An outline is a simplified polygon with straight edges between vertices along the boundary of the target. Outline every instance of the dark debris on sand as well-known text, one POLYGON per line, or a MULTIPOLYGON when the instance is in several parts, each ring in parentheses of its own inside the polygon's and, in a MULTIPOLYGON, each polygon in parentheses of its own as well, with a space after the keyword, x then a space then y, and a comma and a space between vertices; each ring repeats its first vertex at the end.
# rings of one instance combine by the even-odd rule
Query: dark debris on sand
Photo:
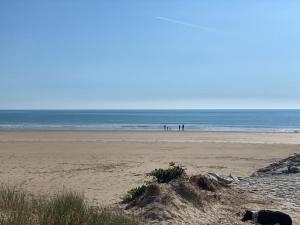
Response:
POLYGON ((258 170, 254 173, 253 172, 252 176, 263 176, 274 175, 285 174, 300 173, 300 154, 294 154, 294 155, 273 163, 265 167, 258 170))

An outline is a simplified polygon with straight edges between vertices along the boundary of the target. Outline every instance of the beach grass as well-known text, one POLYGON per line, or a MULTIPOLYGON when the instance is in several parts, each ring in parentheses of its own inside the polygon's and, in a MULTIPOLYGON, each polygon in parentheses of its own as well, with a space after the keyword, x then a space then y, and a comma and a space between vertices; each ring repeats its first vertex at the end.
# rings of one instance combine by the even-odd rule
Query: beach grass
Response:
POLYGON ((14 187, 6 185, 0 185, 0 225, 139 225, 140 223, 138 220, 130 216, 124 214, 121 210, 113 209, 103 209, 89 206, 83 196, 75 192, 65 191, 57 193, 51 197, 40 196, 36 197, 14 187))

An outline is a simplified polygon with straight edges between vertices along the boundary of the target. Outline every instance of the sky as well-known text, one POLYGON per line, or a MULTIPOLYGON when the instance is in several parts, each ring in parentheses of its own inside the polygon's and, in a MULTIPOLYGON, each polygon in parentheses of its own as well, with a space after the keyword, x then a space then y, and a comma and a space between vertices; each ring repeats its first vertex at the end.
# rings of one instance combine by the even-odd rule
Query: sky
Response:
POLYGON ((214 108, 300 108, 300 1, 278 0, 187 0, 150 0, 93 0, 40 0, 34 1, 0 0, 0 109, 115 109, 214 108))

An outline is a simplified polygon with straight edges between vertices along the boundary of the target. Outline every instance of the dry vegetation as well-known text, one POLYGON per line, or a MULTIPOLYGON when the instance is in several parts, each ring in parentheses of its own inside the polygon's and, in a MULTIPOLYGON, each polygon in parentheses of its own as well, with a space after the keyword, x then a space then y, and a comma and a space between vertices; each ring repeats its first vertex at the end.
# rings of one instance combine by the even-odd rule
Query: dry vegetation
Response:
POLYGON ((246 192, 229 186, 224 183, 211 179, 204 175, 188 176, 183 168, 172 163, 167 169, 156 169, 148 174, 153 177, 153 181, 136 188, 130 190, 123 200, 127 200, 122 202, 126 204, 125 209, 131 212, 136 213, 143 218, 150 224, 203 224, 207 225, 218 224, 224 224, 229 225, 241 224, 241 215, 245 209, 265 206, 267 202, 261 199, 258 199, 246 192))
POLYGON ((50 198, 42 197, 35 197, 13 187, 2 185, 0 188, 0 224, 3 225, 139 225, 138 221, 128 216, 117 210, 107 209, 100 209, 91 207, 85 202, 84 198, 80 194, 72 192, 66 192, 58 193, 54 196, 50 198))

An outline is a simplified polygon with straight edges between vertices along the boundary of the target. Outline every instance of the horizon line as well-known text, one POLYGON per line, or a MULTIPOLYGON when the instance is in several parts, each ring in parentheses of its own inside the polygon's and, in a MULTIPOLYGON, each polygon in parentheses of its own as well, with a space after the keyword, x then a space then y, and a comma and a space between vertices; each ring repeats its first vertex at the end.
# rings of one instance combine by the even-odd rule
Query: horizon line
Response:
POLYGON ((28 110, 35 111, 47 111, 64 110, 68 111, 67 110, 73 111, 71 110, 106 110, 180 110, 178 111, 185 110, 300 110, 300 108, 101 108, 103 109, 99 108, 23 108, 25 109, 19 108, 9 108, 5 109, 0 109, 0 111, 30 111, 28 110))

